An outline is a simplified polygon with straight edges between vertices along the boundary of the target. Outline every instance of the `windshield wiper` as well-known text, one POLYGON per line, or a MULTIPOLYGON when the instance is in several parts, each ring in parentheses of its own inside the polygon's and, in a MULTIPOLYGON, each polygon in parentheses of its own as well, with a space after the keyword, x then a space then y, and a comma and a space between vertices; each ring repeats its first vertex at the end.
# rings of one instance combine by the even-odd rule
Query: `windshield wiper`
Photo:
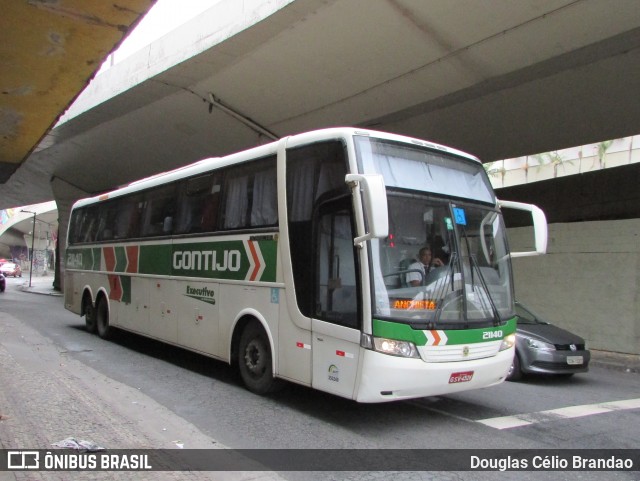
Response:
MULTIPOLYGON (((486 280, 474 256, 470 256, 472 278, 474 269, 477 270, 477 273, 480 280, 481 286, 484 291, 489 302, 494 316, 494 325, 497 326, 503 323, 499 312, 492 297, 487 285, 486 280)), ((472 288, 474 287, 472 280, 472 288)))
POLYGON ((450 257, 446 272, 444 276, 436 282, 440 282, 442 279, 442 284, 435 293, 434 297, 438 300, 435 315, 434 313, 433 322, 434 326, 438 324, 439 320, 444 308, 445 300, 445 292, 449 283, 449 277, 450 279, 450 286, 451 292, 455 292, 454 267, 457 262, 457 252, 453 252, 450 257))
MULTIPOLYGON (((480 268, 474 255, 469 254, 472 252, 469 241, 468 236, 464 227, 463 226, 460 230, 466 244, 470 266, 471 288, 474 293, 476 291, 474 273, 475 270, 480 281, 481 286, 490 304, 494 317, 494 325, 498 327, 502 322, 499 312, 492 297, 487 285, 486 280, 480 268)), ((464 307, 465 319, 467 319, 468 313, 468 303, 466 289, 466 283, 463 278, 463 287, 465 296, 464 307)))

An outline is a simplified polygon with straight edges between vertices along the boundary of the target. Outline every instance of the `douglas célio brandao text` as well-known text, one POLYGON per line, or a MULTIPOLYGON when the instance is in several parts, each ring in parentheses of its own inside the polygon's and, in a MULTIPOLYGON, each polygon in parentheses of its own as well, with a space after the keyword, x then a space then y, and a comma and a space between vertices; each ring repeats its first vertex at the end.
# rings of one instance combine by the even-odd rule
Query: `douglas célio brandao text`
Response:
POLYGON ((579 471, 602 470, 634 470, 640 467, 634 467, 634 459, 619 457, 613 455, 588 457, 582 455, 568 454, 566 455, 529 455, 521 457, 514 456, 496 457, 485 457, 474 455, 470 456, 470 470, 487 470, 494 471, 525 470, 529 471, 540 470, 575 470, 579 471))

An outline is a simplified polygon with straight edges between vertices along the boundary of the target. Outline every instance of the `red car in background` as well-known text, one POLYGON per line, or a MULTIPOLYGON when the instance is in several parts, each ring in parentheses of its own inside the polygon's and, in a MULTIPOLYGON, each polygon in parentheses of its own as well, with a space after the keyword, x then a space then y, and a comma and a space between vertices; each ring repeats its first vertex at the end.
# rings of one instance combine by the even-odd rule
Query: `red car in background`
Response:
POLYGON ((20 267, 18 264, 11 262, 4 262, 0 267, 0 272, 6 276, 18 277, 22 277, 22 272, 20 267))

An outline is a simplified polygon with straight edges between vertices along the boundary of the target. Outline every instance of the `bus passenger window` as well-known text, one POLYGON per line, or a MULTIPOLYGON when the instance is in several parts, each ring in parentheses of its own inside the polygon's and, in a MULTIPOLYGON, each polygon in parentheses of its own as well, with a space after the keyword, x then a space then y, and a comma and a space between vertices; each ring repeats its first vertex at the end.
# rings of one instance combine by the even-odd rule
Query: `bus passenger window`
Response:
POLYGON ((142 228, 142 236, 149 236, 167 235, 172 232, 165 230, 168 227, 172 227, 172 220, 175 214, 175 186, 173 184, 158 190, 149 191, 145 197, 146 203, 142 228), (168 218, 172 218, 170 222, 168 218))
POLYGON ((239 175, 228 175, 225 184, 225 200, 224 211, 223 228, 228 229, 241 228, 246 227, 247 214, 249 203, 249 174, 239 175))
POLYGON ((206 210, 211 209, 210 203, 212 194, 216 189, 219 193, 219 174, 212 173, 189 179, 184 183, 184 187, 179 197, 177 213, 177 218, 174 222, 174 233, 179 234, 184 234, 205 232, 215 230, 215 224, 210 224, 205 227, 202 221, 203 216, 206 210))
POLYGON ((201 216, 200 217, 200 230, 203 232, 210 232, 215 230, 217 226, 217 220, 220 198, 220 185, 214 185, 212 189, 212 193, 208 195, 204 198, 204 204, 201 216))
POLYGON ((275 225, 278 221, 277 200, 277 182, 275 164, 272 169, 260 171, 255 173, 253 187, 250 225, 254 227, 275 225))

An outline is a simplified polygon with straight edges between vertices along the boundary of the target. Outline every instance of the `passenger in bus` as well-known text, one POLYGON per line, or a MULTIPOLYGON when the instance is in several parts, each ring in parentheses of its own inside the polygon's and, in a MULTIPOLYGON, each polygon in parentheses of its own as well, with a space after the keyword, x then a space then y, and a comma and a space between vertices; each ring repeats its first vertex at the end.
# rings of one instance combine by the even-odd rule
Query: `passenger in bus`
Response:
POLYGON ((419 250, 417 258, 413 263, 409 265, 408 270, 409 271, 406 275, 406 285, 415 287, 423 284, 429 272, 436 268, 444 266, 444 262, 439 258, 433 258, 431 248, 430 246, 426 245, 419 250))

